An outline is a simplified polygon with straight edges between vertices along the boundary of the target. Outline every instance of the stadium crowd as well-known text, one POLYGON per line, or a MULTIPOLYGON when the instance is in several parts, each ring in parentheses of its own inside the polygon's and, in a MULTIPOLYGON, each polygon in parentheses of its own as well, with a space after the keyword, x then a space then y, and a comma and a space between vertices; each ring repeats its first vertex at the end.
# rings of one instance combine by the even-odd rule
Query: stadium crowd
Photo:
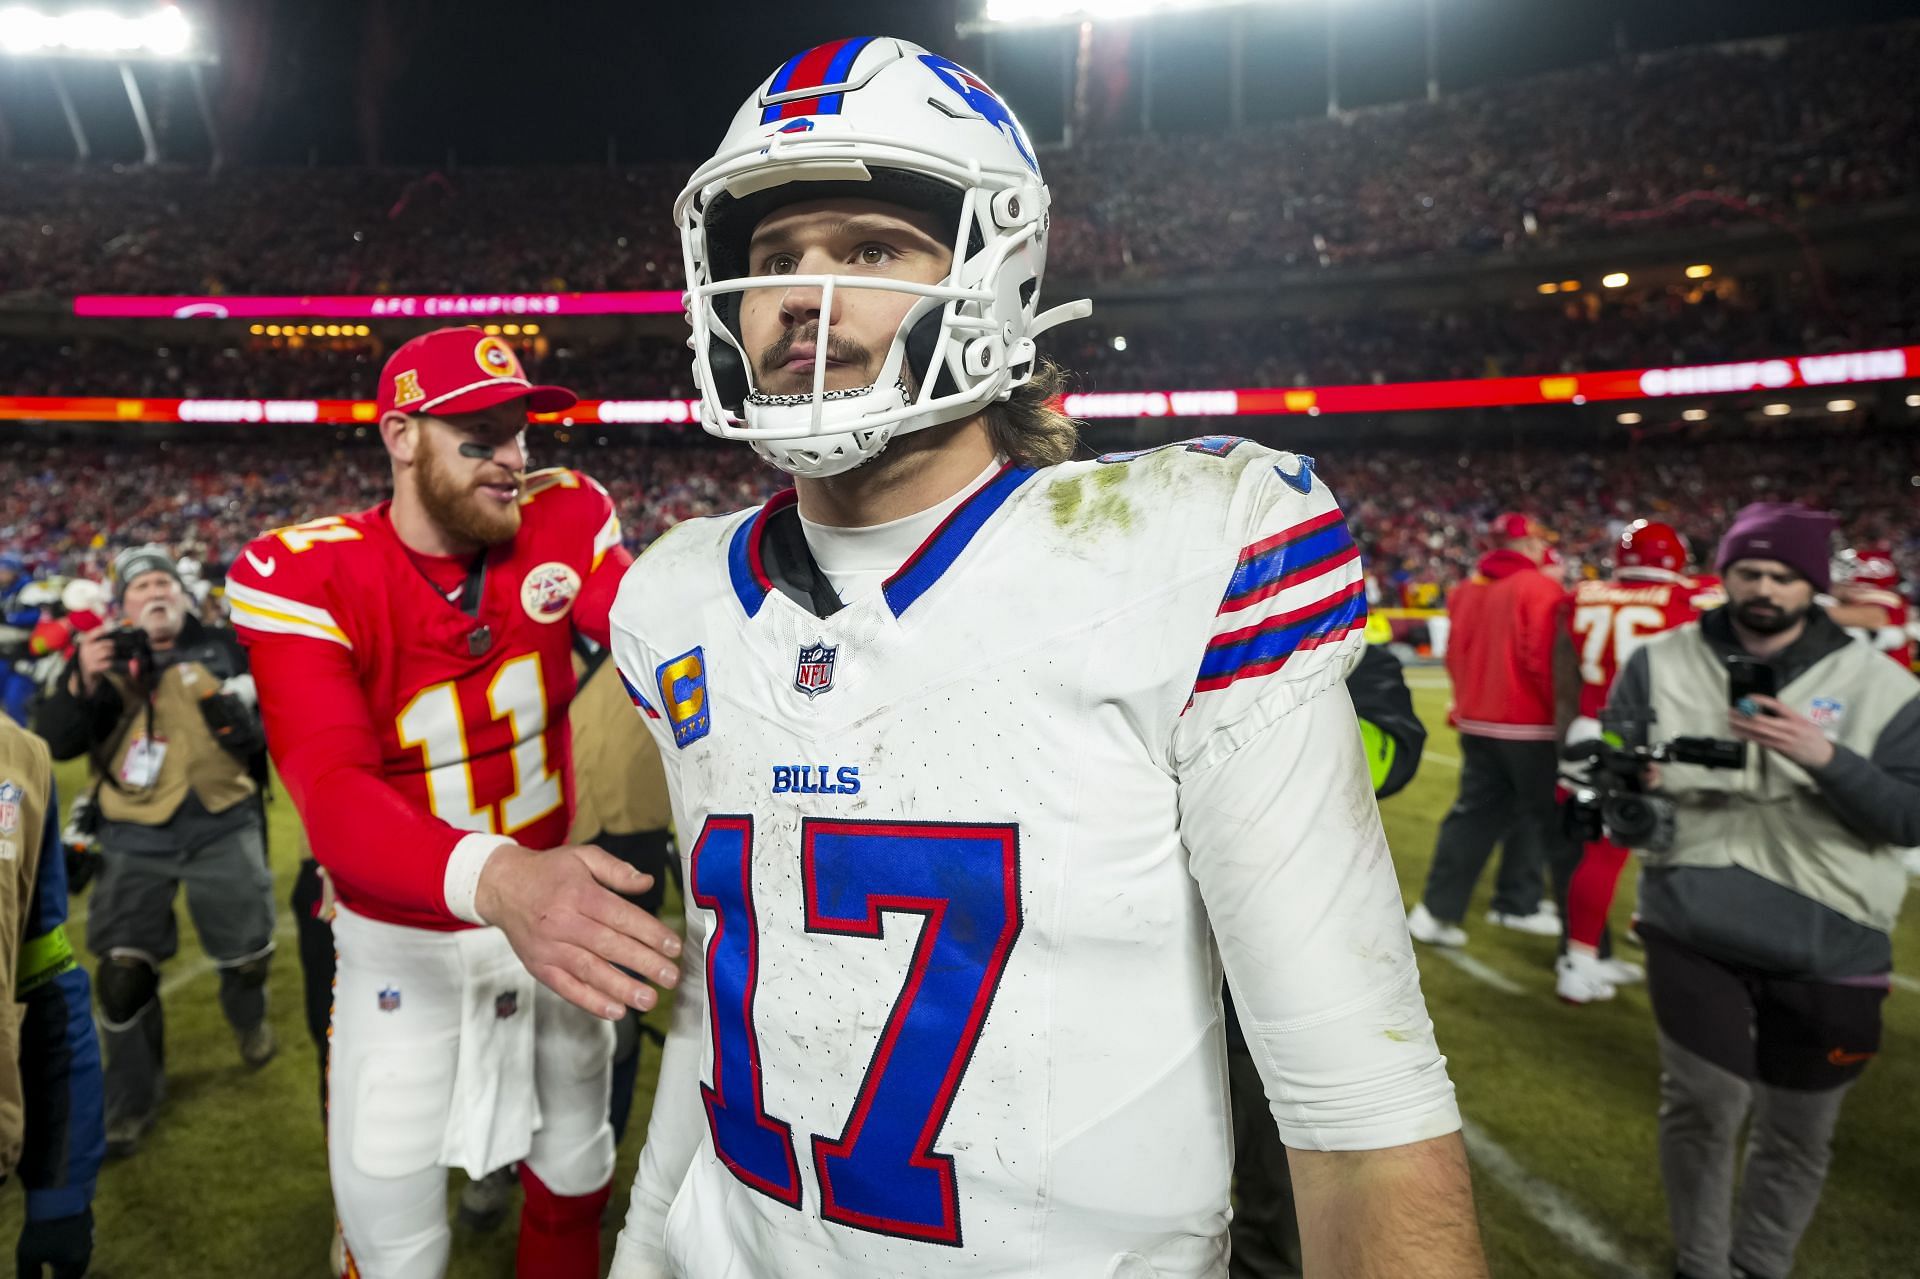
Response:
MULTIPOLYGON (((1920 23, 1653 55, 1562 72, 1393 108, 1244 129, 1216 136, 1136 136, 1094 141, 1046 157, 1056 212, 1051 268, 1062 277, 1206 276, 1270 267, 1332 265, 1519 250, 1648 229, 1788 216, 1916 195, 1920 122, 1904 69, 1920 57, 1920 23)), ((227 173, 35 170, 32 181, 0 183, 0 294, 93 292, 244 293, 651 289, 678 287, 681 271, 669 208, 690 166, 674 163, 632 168, 433 172, 316 169, 227 173)))
MULTIPOLYGON (((1728 279, 1661 288, 1586 291, 1565 297, 1409 311, 1362 310, 1133 326, 1099 321, 1064 332, 1052 354, 1088 390, 1237 386, 1320 385, 1514 375, 1715 362, 1906 344, 1920 329, 1920 266, 1863 277, 1828 277, 1817 289, 1808 277, 1728 279)), ((286 341, 262 336, 237 345, 203 339, 156 346, 105 337, 0 342, 0 395, 371 398, 384 350, 377 338, 286 341)), ((529 373, 600 398, 680 397, 693 394, 685 342, 673 336, 591 341, 550 324, 543 340, 519 342, 529 373)))
MULTIPOLYGON (((1920 443, 1907 436, 1793 431, 1740 434, 1720 426, 1683 437, 1535 445, 1319 450, 1318 469, 1340 494, 1367 562, 1377 603, 1434 604, 1469 574, 1485 546, 1486 522, 1503 509, 1527 510, 1553 530, 1574 574, 1601 570, 1621 526, 1635 516, 1667 520, 1691 537, 1701 554, 1734 511, 1752 501, 1791 498, 1837 513, 1850 539, 1892 545, 1909 579, 1920 577, 1920 537, 1911 518, 1915 477, 1920 477, 1920 443), (1864 455, 1876 459, 1869 473, 1857 464, 1864 455)), ((260 530, 375 504, 389 488, 387 459, 374 440, 349 442, 128 445, 12 443, 0 449, 0 490, 28 496, 0 523, 0 551, 16 552, 46 572, 99 576, 118 549, 151 541, 179 547, 216 575, 260 530)), ((628 548, 638 551, 677 522, 752 506, 786 484, 746 449, 687 442, 630 446, 626 435, 589 436, 576 432, 571 443, 536 442, 536 465, 574 465, 600 480, 614 497, 628 548)))

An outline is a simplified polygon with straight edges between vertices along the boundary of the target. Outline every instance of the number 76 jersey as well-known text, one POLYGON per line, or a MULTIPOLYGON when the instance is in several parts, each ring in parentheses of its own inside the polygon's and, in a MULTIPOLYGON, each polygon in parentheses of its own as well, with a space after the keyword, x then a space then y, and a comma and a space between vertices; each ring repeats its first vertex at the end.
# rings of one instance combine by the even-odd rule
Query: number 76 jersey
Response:
POLYGON ((614 653, 635 704, 661 742, 685 862, 689 944, 652 1121, 614 1276, 1208 1275, 1222 1266, 1231 1152, 1220 1006, 1222 955, 1248 1028, 1285 1077, 1282 1131, 1309 1147, 1389 1145, 1450 1131, 1458 1121, 1422 1003, 1343 675, 1357 656, 1365 614, 1358 558, 1336 505, 1303 459, 1220 436, 1146 453, 1030 471, 1012 465, 984 480, 880 589, 839 607, 809 556, 790 493, 753 512, 680 525, 630 569, 613 610, 614 653), (1359 1099, 1381 1080, 1411 1080, 1419 1098, 1383 1117, 1359 1099))
POLYGON ((1566 623, 1573 640, 1581 675, 1579 715, 1597 719, 1606 703, 1613 680, 1636 650, 1656 635, 1696 620, 1702 611, 1723 605, 1725 596, 1717 578, 1693 578, 1656 569, 1642 569, 1638 576, 1580 582, 1574 586, 1566 623))

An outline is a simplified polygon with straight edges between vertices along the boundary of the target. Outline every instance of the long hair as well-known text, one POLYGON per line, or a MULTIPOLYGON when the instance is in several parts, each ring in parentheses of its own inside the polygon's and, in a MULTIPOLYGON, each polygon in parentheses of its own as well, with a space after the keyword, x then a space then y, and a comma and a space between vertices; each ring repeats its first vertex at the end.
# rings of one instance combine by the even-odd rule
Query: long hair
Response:
POLYGON ((992 405, 985 411, 989 432, 996 449, 1020 466, 1042 467, 1057 465, 1070 459, 1078 443, 1079 424, 1059 407, 1067 373, 1051 359, 1040 357, 1029 381, 1014 390, 1009 400, 992 405))

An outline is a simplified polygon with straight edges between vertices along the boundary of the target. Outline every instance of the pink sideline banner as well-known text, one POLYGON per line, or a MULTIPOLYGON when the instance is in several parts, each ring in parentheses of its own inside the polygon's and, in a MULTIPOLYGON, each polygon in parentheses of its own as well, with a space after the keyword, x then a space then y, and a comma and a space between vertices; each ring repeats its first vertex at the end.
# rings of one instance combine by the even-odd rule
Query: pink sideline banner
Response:
POLYGON ((150 295, 84 295, 74 298, 74 315, 89 318, 273 319, 300 318, 345 319, 429 318, 450 320, 539 318, 547 316, 680 313, 682 296, 675 290, 620 292, 546 292, 383 295, 241 296, 150 295))

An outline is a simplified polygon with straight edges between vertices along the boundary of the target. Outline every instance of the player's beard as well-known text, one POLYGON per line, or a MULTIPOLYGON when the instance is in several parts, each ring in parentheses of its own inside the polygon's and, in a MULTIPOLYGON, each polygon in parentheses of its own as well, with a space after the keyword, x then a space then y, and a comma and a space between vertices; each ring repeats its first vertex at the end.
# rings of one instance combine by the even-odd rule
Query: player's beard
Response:
POLYGON ((1769 635, 1784 633, 1797 625, 1807 616, 1809 606, 1791 610, 1757 599, 1733 604, 1733 617, 1744 628, 1756 634, 1769 635))
MULTIPOLYGON (((502 505, 481 494, 479 481, 464 483, 445 470, 438 451, 430 447, 421 450, 418 465, 418 489, 422 507, 437 526, 453 539, 481 546, 494 546, 511 539, 520 528, 521 514, 518 502, 502 505)), ((515 475, 511 478, 518 484, 520 477, 515 475)))

